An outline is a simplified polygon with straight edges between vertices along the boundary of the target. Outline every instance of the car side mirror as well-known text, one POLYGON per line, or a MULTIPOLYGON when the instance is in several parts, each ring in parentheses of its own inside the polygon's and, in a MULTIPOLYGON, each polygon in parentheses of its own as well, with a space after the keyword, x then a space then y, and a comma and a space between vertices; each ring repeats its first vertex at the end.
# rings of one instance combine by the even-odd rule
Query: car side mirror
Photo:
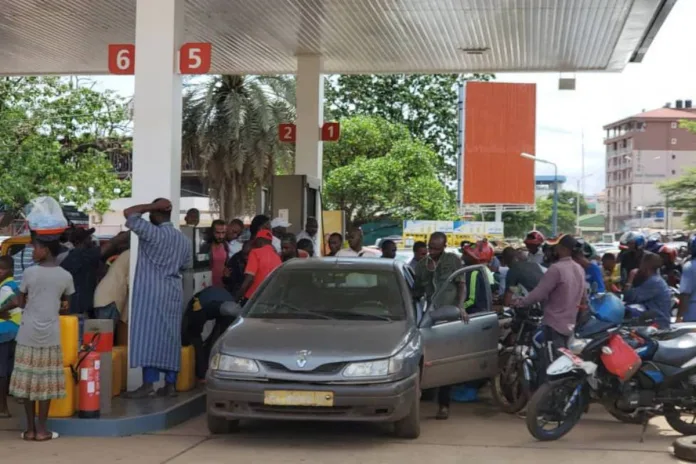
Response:
POLYGON ((225 301, 220 306, 220 315, 224 316, 236 318, 242 314, 243 310, 242 306, 235 302, 231 301, 225 301))
POLYGON ((461 319, 461 311, 458 307, 450 305, 445 305, 432 310, 429 315, 432 322, 434 324, 441 322, 452 322, 461 319))

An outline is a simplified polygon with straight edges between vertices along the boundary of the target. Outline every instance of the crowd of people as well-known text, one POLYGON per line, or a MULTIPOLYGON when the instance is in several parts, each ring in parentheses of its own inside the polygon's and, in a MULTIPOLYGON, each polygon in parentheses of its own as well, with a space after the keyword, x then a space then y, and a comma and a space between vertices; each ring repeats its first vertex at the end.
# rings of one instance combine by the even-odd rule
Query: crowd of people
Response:
MULTIPOLYGON (((216 335, 203 342, 202 333, 206 321, 218 320, 217 335, 231 322, 225 304, 245 304, 272 271, 286 261, 322 255, 332 257, 377 257, 363 242, 362 229, 352 226, 344 237, 338 233, 328 235, 323 253, 316 218, 308 218, 300 234, 288 233, 288 220, 257 215, 247 229, 241 220, 214 221, 209 229, 207 249, 213 285, 184 303, 181 273, 191 260, 192 247, 184 235, 173 226, 170 201, 160 198, 150 204, 134 206, 123 211, 129 230, 99 244, 93 237, 94 229, 70 228, 60 236, 48 237, 32 234, 32 240, 19 255, 0 257, 0 417, 9 415, 7 401, 8 394, 24 401, 27 427, 23 439, 40 441, 58 438, 45 426, 51 400, 65 396, 58 315, 64 313, 115 320, 120 326, 130 325, 131 366, 142 368, 143 385, 123 395, 127 398, 174 395, 182 344, 192 344, 196 351, 196 376, 204 381, 208 353, 216 335), (133 288, 129 289, 130 233, 138 236, 138 259, 133 288), (128 321, 128 293, 132 292, 132 319, 128 321), (163 376, 165 386, 154 390, 163 376), (141 217, 149 213, 149 222, 141 217)), ((488 240, 460 243, 459 254, 447 251, 447 235, 434 232, 427 242, 416 242, 408 266, 412 269, 414 295, 460 308, 463 321, 467 323, 471 314, 490 309, 487 284, 501 305, 519 307, 543 303, 543 327, 548 340, 555 349, 566 344, 578 321, 582 320, 593 294, 608 292, 621 293, 625 302, 644 305, 662 328, 670 325, 673 304, 669 287, 681 286, 677 320, 696 321, 696 269, 690 259, 679 265, 675 251, 638 233, 626 233, 621 240, 622 253, 598 256, 591 244, 567 234, 548 240, 539 231, 530 231, 525 240, 525 251, 507 247, 497 256, 488 240), (459 268, 480 263, 455 278, 450 278, 459 268)), ((440 389, 438 419, 448 418, 450 389, 440 389)), ((392 239, 380 242, 382 259, 396 259, 397 245, 392 239)), ((186 225, 197 226, 201 215, 191 209, 185 217, 186 225)), ((696 237, 689 245, 691 256, 696 256, 696 237)))

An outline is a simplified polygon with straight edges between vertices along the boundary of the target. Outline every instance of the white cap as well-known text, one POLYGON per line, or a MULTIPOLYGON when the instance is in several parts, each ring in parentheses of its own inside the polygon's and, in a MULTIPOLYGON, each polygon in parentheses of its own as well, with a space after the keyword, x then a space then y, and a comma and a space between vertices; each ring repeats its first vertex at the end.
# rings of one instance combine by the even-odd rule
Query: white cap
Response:
POLYGON ((291 226, 291 224, 286 220, 282 218, 278 217, 274 218, 271 222, 271 229, 273 229, 278 227, 282 227, 286 228, 291 226))

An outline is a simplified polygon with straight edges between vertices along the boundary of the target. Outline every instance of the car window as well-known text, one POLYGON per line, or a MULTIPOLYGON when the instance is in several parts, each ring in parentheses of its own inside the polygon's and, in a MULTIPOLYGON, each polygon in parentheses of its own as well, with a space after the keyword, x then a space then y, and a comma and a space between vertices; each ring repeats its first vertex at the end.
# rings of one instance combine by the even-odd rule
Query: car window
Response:
POLYGON ((279 269, 249 304, 245 317, 256 318, 288 318, 311 319, 361 320, 403 320, 406 316, 404 304, 398 280, 398 275, 393 271, 378 270, 296 269, 279 269))

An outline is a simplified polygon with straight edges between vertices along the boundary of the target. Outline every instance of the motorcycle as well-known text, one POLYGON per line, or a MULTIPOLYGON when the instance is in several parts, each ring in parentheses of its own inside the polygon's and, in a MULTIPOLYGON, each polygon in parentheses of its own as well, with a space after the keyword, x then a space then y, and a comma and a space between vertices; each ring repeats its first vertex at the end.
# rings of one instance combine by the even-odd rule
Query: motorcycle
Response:
POLYGON ((653 329, 626 329, 611 323, 597 324, 595 332, 583 334, 588 338, 576 339, 566 348, 559 349, 560 355, 547 369, 547 381, 538 388, 528 404, 527 428, 534 437, 541 441, 556 440, 568 433, 578 423, 590 400, 595 399, 641 421, 646 428, 649 418, 662 415, 673 429, 684 435, 696 435, 696 332, 667 332, 668 340, 658 340, 654 338, 659 333, 653 329), (549 430, 543 428, 551 422, 559 424, 556 428, 549 430), (691 417, 684 421, 681 414, 686 413, 691 417))
POLYGON ((539 328, 542 316, 541 306, 536 305, 530 308, 513 310, 507 308, 503 317, 509 320, 504 327, 508 334, 501 342, 499 349, 499 364, 500 368, 498 374, 491 379, 491 390, 494 403, 503 411, 507 413, 517 413, 525 407, 531 394, 536 389, 537 383, 536 378, 538 359, 537 353, 543 342, 540 338, 539 328))

